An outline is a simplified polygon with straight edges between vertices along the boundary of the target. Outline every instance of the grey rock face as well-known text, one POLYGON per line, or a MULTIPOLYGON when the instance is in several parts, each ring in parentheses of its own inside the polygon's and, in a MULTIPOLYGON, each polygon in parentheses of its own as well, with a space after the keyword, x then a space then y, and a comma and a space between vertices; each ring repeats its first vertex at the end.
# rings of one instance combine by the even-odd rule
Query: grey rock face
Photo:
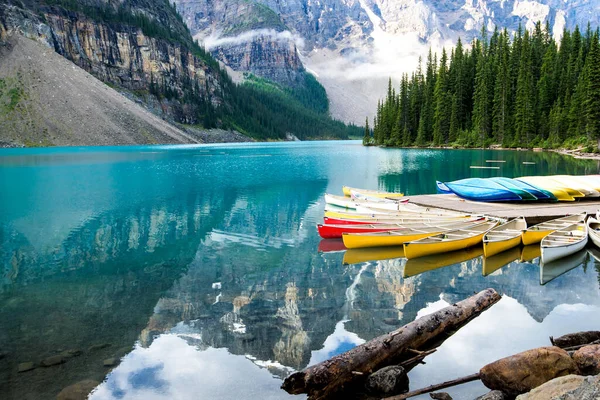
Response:
POLYGON ((507 400, 509 396, 505 395, 502 391, 497 390, 493 390, 481 396, 477 397, 477 399, 475 400, 507 400))

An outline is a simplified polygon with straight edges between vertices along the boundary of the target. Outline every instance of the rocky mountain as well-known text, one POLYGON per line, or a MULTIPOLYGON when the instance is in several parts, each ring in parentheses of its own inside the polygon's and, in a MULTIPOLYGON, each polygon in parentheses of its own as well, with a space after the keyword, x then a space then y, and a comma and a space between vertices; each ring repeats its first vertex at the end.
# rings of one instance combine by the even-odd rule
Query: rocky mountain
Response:
POLYGON ((572 29, 577 25, 584 28, 589 22, 593 28, 600 26, 600 14, 597 0, 560 1, 556 0, 530 1, 508 0, 453 0, 442 2, 430 0, 295 0, 288 1, 270 0, 238 1, 176 0, 177 7, 195 37, 204 43, 210 51, 227 64, 229 59, 221 54, 238 52, 246 46, 253 47, 269 38, 271 49, 265 59, 259 52, 253 52, 246 64, 231 63, 234 70, 252 72, 267 77, 286 75, 276 69, 297 71, 300 67, 290 67, 282 62, 273 64, 273 54, 280 54, 279 60, 295 46, 305 67, 313 72, 325 87, 330 98, 332 115, 344 120, 362 123, 366 113, 373 114, 377 100, 390 77, 399 79, 402 73, 414 71, 420 58, 431 46, 435 49, 452 45, 459 36, 467 43, 479 34, 482 28, 491 32, 497 27, 516 31, 520 23, 524 28, 532 29, 536 22, 548 23, 555 37, 560 36, 564 28, 572 29), (271 65, 267 71, 256 65, 271 65))
MULTIPOLYGON (((166 121, 192 127, 234 129, 258 139, 284 139, 291 135, 301 138, 346 138, 350 129, 329 117, 327 100, 323 89, 310 75, 306 74, 293 46, 284 54, 271 52, 271 42, 266 40, 249 47, 242 45, 238 52, 223 52, 222 57, 236 68, 252 65, 251 60, 271 57, 274 63, 285 67, 280 69, 282 75, 273 77, 275 82, 287 82, 297 90, 292 92, 269 82, 255 81, 250 84, 236 85, 213 57, 195 42, 175 7, 166 0, 127 0, 123 1, 103 0, 8 0, 0 4, 0 46, 6 49, 17 34, 41 43, 108 85, 122 92, 166 121)), ((26 133, 27 137, 13 138, 2 135, 0 141, 22 144, 30 140, 29 136, 37 136, 35 142, 50 145, 45 131, 19 125, 17 131, 26 133)), ((165 143, 173 140, 155 140, 138 129, 136 143, 165 143)), ((50 113, 42 119, 61 119, 63 115, 50 113)), ((246 25, 231 26, 231 33, 242 31, 246 25)), ((65 137, 62 143, 79 144, 65 137)), ((266 23, 274 27, 274 22, 267 16, 266 23)), ((108 144, 99 140, 90 144, 108 144)), ((129 141, 111 141, 114 145, 129 141)), ((267 10, 264 6, 256 7, 260 10, 267 10)), ((18 80, 16 76, 9 76, 11 80, 18 80)))

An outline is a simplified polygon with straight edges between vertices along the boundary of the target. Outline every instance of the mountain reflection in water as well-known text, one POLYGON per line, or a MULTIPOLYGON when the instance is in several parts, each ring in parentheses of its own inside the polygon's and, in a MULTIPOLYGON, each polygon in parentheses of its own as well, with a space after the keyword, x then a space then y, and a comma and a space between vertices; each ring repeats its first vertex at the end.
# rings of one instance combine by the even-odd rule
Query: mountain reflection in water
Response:
MULTIPOLYGON (((54 398, 63 388, 89 378, 101 383, 91 399, 252 398, 292 398, 280 389, 281 379, 292 371, 320 361, 490 286, 505 295, 502 301, 454 335, 424 364, 411 371, 412 388, 471 373, 490 360, 527 348, 548 344, 548 336, 579 329, 596 329, 592 315, 600 308, 599 263, 593 256, 541 286, 539 265, 534 251, 483 261, 478 250, 419 265, 400 258, 402 252, 386 250, 381 261, 373 251, 318 253, 320 241, 314 225, 322 220, 324 192, 340 193, 342 184, 374 188, 398 188, 410 194, 435 190, 433 173, 440 173, 443 180, 463 178, 446 167, 449 161, 469 165, 471 158, 507 156, 518 173, 522 157, 548 157, 533 153, 368 149, 354 143, 304 143, 267 145, 125 148, 85 151, 58 149, 15 151, 0 161, 0 257, 2 276, 0 289, 0 399, 54 398), (19 363, 37 363, 70 350, 82 353, 59 364, 18 373, 19 363)), ((560 159, 561 172, 584 173, 593 170, 593 164, 560 159)), ((484 391, 475 383, 456 389, 468 398, 484 391)), ((552 160, 539 159, 538 167, 551 169, 552 160)))

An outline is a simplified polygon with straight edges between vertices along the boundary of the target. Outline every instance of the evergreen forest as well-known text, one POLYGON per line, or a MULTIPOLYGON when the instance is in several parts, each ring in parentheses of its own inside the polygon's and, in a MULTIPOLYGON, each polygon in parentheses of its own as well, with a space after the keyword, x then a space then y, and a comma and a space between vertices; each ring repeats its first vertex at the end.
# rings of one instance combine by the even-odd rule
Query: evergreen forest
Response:
POLYGON ((532 31, 519 29, 513 34, 496 29, 490 36, 484 29, 468 50, 459 39, 449 54, 444 49, 439 57, 430 51, 424 66, 420 59, 417 71, 402 76, 398 92, 389 81, 386 97, 378 104, 372 130, 365 128, 363 143, 367 145, 485 147, 496 145, 504 147, 584 148, 588 151, 597 151, 600 140, 600 54, 599 31, 588 27, 584 33, 577 27, 572 31, 564 31, 559 43, 553 38, 549 26, 538 23, 532 31))

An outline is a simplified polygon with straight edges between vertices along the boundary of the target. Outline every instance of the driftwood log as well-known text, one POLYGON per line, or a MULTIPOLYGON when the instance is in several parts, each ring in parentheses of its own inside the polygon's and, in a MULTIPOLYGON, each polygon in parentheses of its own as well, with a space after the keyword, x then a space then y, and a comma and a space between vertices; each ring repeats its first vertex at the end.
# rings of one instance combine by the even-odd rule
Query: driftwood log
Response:
POLYGON ((494 289, 487 289, 462 301, 438 311, 420 318, 390 333, 381 336, 325 361, 292 374, 285 379, 282 388, 291 394, 308 393, 310 399, 323 399, 334 395, 369 374, 379 369, 414 357, 414 350, 422 349, 434 342, 439 342, 450 333, 454 332, 502 298, 494 289))
POLYGON ((549 337, 552 345, 565 349, 589 344, 592 342, 600 340, 600 331, 585 331, 581 332, 567 334, 557 338, 549 337))

